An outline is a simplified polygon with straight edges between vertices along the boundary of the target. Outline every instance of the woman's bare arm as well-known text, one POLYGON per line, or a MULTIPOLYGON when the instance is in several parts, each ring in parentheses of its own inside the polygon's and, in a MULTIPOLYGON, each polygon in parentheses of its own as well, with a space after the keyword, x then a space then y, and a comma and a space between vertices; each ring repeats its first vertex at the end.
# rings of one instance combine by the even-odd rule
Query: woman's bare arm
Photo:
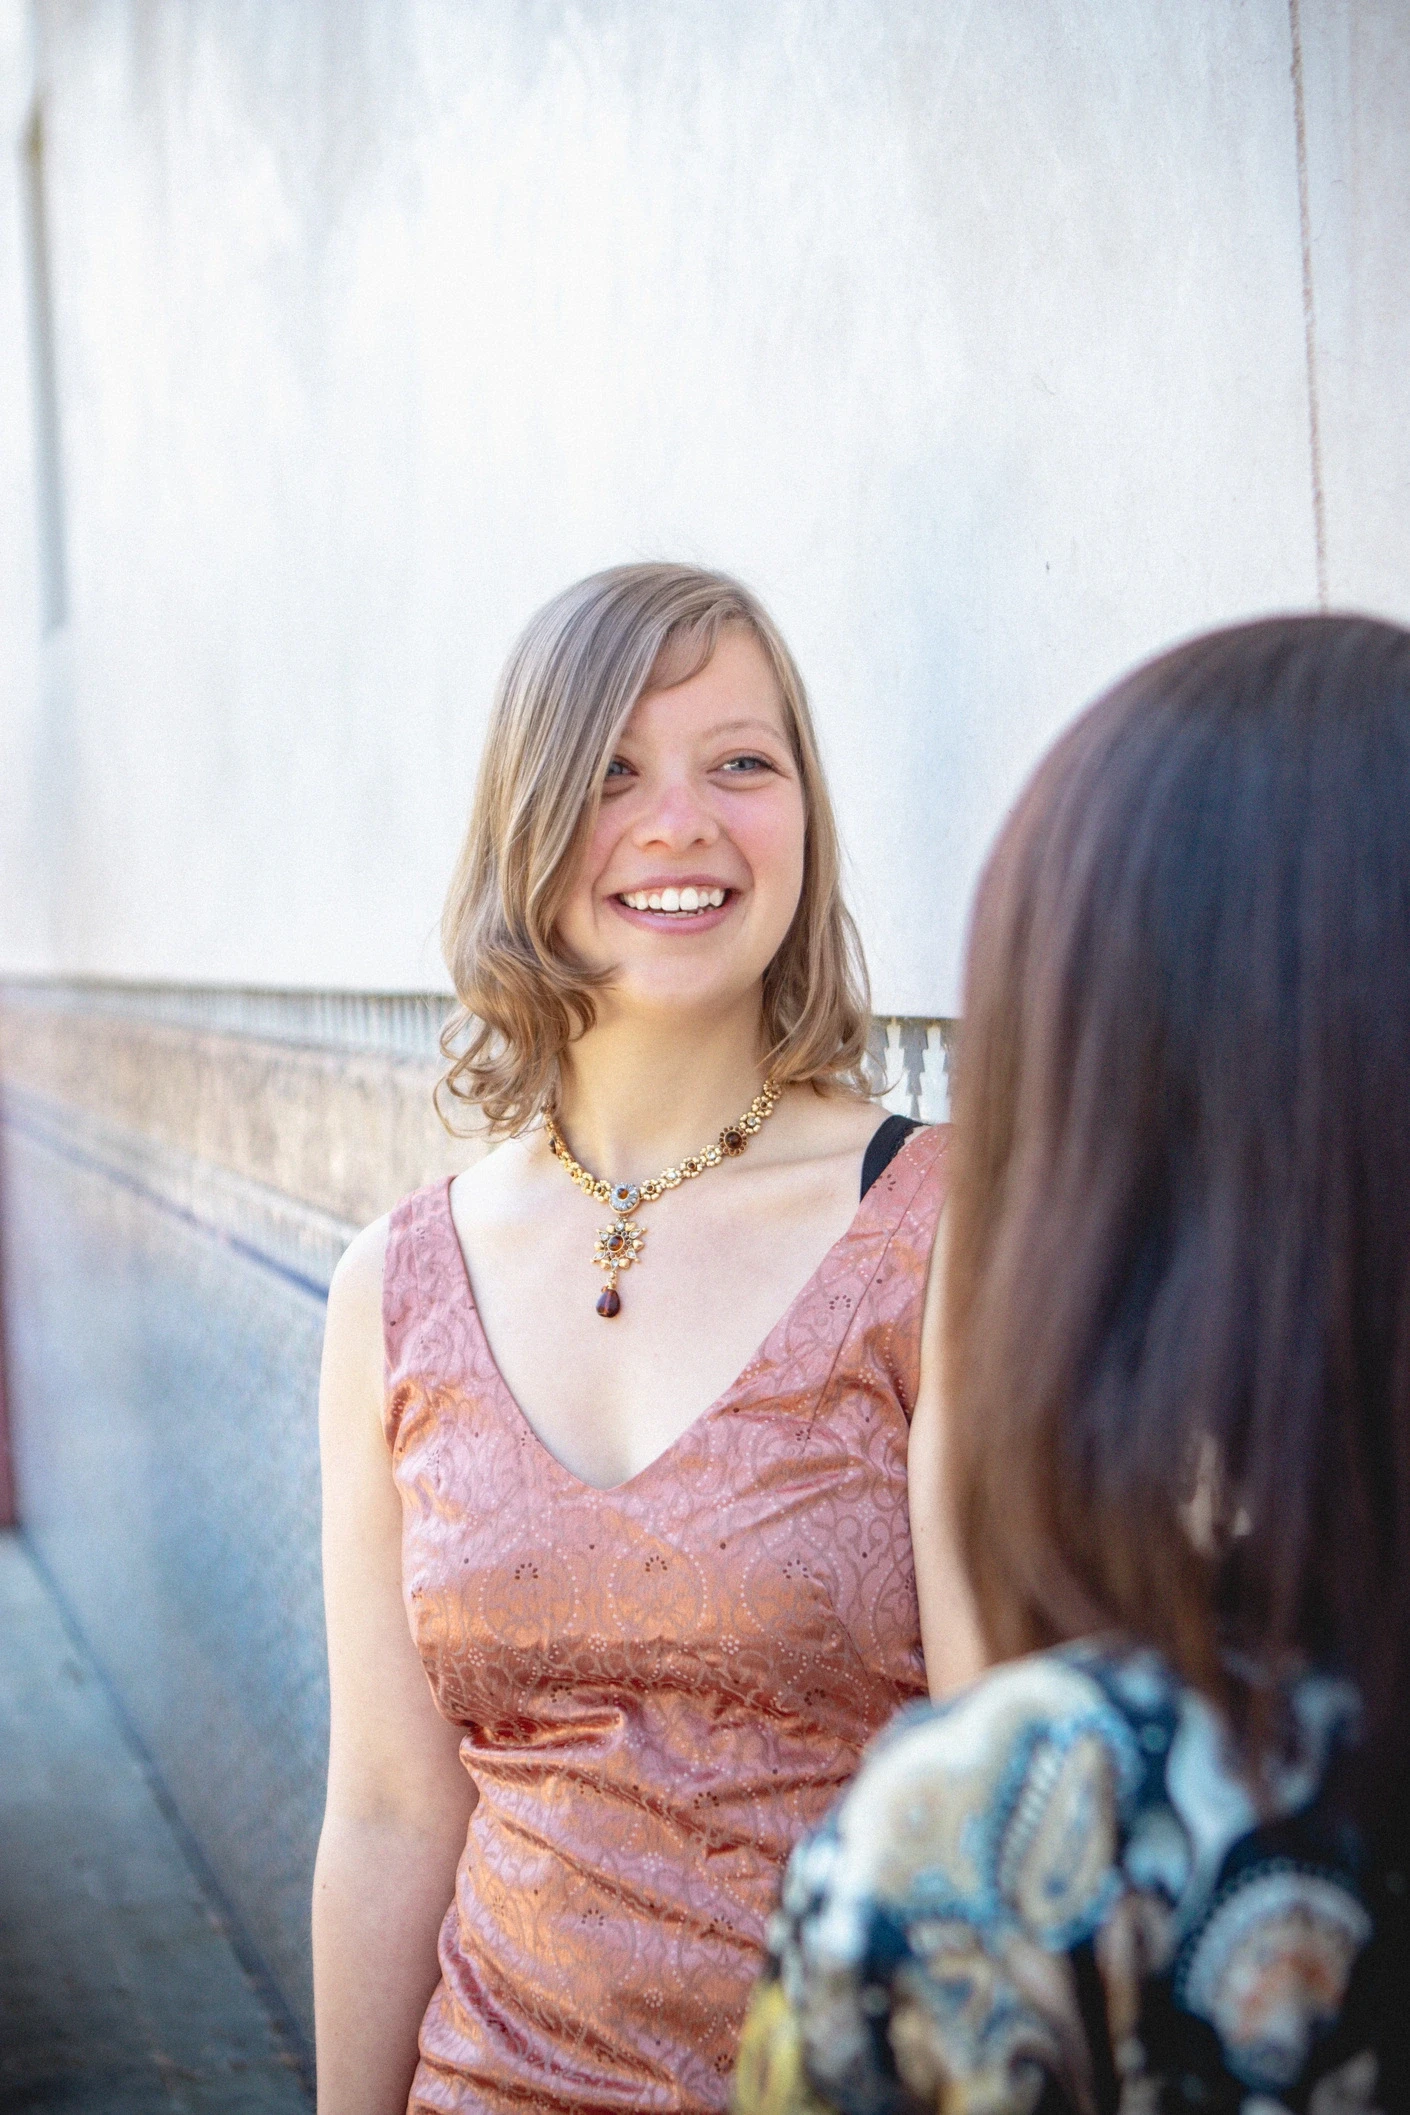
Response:
POLYGON ((436 1944, 476 1795, 458 1757, 458 1734, 436 1711, 407 1623, 400 1590, 400 1510, 382 1426, 383 1364, 380 1293, 387 1226, 383 1221, 357 1238, 339 1266, 330 1289, 320 1400, 323 1489, 323 1562, 331 1689, 331 1735, 327 1803, 316 1866, 313 1915, 319 2115, 404 2115, 416 2060, 418 2027, 438 1978, 436 1944))
POLYGON ((908 1458, 909 1507, 926 1666, 931 1696, 937 1701, 975 1679, 987 1662, 973 1599, 960 1556, 951 1508, 947 1458, 942 1314, 947 1220, 942 1212, 928 1276, 918 1397, 911 1425, 908 1458))

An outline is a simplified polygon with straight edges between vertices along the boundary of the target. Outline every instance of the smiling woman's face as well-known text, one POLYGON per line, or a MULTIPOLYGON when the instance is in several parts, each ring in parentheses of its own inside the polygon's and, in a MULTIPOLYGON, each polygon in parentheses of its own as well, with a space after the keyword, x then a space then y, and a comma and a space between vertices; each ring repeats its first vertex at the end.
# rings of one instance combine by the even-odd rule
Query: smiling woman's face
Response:
POLYGON ((806 820, 802 790, 774 676, 764 652, 745 628, 726 627, 708 663, 682 684, 644 691, 620 738, 605 780, 598 818, 557 925, 569 954, 588 967, 616 972, 601 998, 600 1014, 629 1010, 695 1012, 738 1006, 755 989, 788 932, 802 889, 806 820))

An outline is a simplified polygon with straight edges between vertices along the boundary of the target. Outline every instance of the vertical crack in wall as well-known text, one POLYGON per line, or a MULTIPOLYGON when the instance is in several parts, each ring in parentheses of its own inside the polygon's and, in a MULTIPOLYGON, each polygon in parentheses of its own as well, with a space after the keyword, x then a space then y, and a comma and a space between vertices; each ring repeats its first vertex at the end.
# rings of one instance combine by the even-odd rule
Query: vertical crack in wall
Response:
POLYGON ((1314 288, 1311 243, 1306 113, 1300 0, 1289 0, 1301 254, 1303 310, 1308 402, 1309 447, 1318 606, 1326 610, 1329 599, 1314 288))
POLYGON ((50 249, 45 174, 45 137, 41 106, 36 101, 23 140, 22 165, 29 276, 42 625, 46 635, 63 628, 67 615, 67 576, 50 249))

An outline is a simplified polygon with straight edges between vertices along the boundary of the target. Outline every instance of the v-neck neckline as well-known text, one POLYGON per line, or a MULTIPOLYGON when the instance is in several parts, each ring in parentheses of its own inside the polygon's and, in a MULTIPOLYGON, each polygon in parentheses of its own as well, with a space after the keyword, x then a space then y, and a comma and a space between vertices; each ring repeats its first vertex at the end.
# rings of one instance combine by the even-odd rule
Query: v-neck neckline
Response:
MULTIPOLYGON (((452 1176, 440 1188, 445 1233, 459 1259, 459 1275, 478 1344, 495 1386, 512 1416, 550 1468, 576 1492, 617 1499, 634 1488, 685 1447, 736 1396, 838 1256, 876 1214, 877 1193, 890 1196, 893 1186, 885 1179, 910 1161, 916 1140, 927 1137, 930 1127, 911 1133, 878 1180, 862 1196, 848 1226, 830 1246, 730 1384, 698 1413, 668 1445, 627 1479, 601 1487, 575 1474, 550 1448, 534 1426, 505 1378, 484 1326, 450 1200, 452 1176)), ((845 1320, 850 1328, 854 1306, 845 1320)))

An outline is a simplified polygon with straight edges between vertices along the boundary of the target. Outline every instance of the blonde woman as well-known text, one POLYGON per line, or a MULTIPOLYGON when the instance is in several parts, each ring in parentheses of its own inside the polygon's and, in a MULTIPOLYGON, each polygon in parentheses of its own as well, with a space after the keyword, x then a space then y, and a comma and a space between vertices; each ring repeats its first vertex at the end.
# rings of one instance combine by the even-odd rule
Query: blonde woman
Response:
POLYGON ((905 1701, 971 1672, 977 1649, 938 1497, 908 1521, 907 1449, 924 1494, 943 1490, 928 1274, 944 1189, 945 1133, 881 1121, 864 1079, 865 975, 839 888, 837 837, 802 683, 777 629, 749 593, 723 576, 659 564, 621 568, 577 584, 538 613, 513 651, 502 681, 444 935, 470 1038, 445 1084, 504 1140, 468 1173, 413 1196, 351 1247, 330 1293, 322 1410, 332 1745, 314 1919, 321 2110, 336 2115, 432 2111, 720 2110, 784 1860, 853 1771, 865 1742, 905 1701))

